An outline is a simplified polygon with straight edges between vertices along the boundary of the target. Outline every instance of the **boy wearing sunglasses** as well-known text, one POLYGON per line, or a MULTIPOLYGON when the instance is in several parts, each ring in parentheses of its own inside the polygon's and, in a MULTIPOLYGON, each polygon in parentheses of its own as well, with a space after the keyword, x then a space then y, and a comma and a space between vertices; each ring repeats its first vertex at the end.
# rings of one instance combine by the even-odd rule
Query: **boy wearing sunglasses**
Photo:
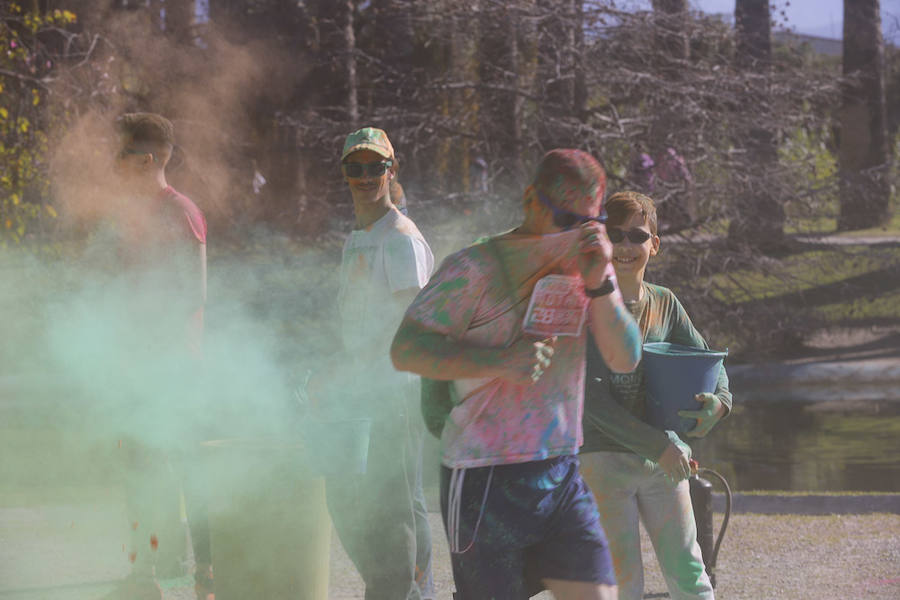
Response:
POLYGON ((366 127, 347 135, 341 157, 341 171, 352 196, 356 225, 344 243, 337 301, 343 350, 340 360, 340 388, 335 413, 372 419, 366 474, 330 479, 326 482, 328 506, 339 538, 365 583, 367 600, 395 600, 433 598, 431 559, 431 540, 421 476, 424 428, 418 415, 417 389, 408 373, 396 372, 388 357, 391 340, 407 306, 427 281, 433 268, 433 254, 415 224, 394 206, 390 190, 398 166, 393 147, 384 130, 366 127))
MULTIPOLYGON (((639 518, 650 536, 672 599, 713 599, 714 595, 697 540, 688 484, 690 449, 672 432, 663 432, 644 422, 645 385, 642 366, 628 374, 610 372, 601 355, 588 347, 585 398, 585 442, 581 450, 581 471, 596 496, 602 523, 608 535, 621 600, 643 599, 643 568, 641 560, 639 518)), ((649 259, 657 254, 660 246, 655 205, 649 197, 635 192, 619 192, 606 202, 608 217, 607 234, 613 245, 612 262, 625 303, 639 324, 643 342, 671 342, 694 347, 709 348, 674 294, 669 289, 643 281, 649 259)), ((679 411, 681 417, 698 419, 696 427, 686 435, 703 438, 731 409, 732 400, 724 367, 720 372, 715 393, 699 394, 696 399, 704 405, 698 411, 679 411)))
POLYGON ((597 348, 613 369, 625 372, 634 369, 640 353, 636 324, 625 308, 611 277, 611 248, 599 221, 606 174, 595 158, 579 150, 557 149, 545 154, 523 196, 524 220, 517 229, 486 238, 448 257, 409 308, 393 342, 391 354, 397 368, 452 383, 450 389, 455 405, 442 426, 441 504, 458 600, 524 599, 548 588, 558 600, 615 598, 613 570, 594 500, 579 474, 576 455, 582 440, 581 421, 587 328, 594 332, 597 348), (556 327, 537 335, 527 325, 542 290, 554 290, 543 296, 540 324, 556 327))

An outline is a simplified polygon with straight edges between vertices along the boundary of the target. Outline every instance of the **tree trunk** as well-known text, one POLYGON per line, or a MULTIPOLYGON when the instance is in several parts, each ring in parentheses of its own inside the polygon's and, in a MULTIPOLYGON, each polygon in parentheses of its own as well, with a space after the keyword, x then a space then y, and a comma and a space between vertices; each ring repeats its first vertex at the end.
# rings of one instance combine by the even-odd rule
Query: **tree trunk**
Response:
POLYGON ((657 42, 667 55, 677 60, 686 60, 690 55, 689 41, 686 31, 688 12, 688 5, 687 0, 652 0, 652 6, 655 14, 657 26, 657 42))
POLYGON ((162 6, 164 9, 164 28, 167 33, 173 37, 177 44, 190 45, 193 41, 194 14, 195 6, 194 0, 167 0, 162 6))
POLYGON ((586 121, 587 115, 588 92, 586 71, 584 67, 585 29, 585 13, 584 0, 575 0, 573 7, 574 16, 572 57, 573 65, 573 112, 581 122, 586 121))
MULTIPOLYGON (((775 134, 767 128, 766 123, 751 123, 746 129, 739 128, 738 134, 745 139, 736 140, 745 147, 750 158, 751 167, 736 199, 735 213, 729 227, 729 242, 731 246, 752 246, 764 252, 777 252, 783 248, 785 214, 782 200, 790 195, 790 188, 780 185, 776 176, 778 159, 777 144, 775 134)), ((737 41, 736 64, 745 71, 769 74, 771 62, 771 31, 770 8, 768 0, 737 0, 735 10, 735 21, 737 41)), ((762 108, 765 116, 765 107, 769 102, 768 95, 763 88, 755 100, 762 108)))
POLYGON ((769 0, 737 0, 735 8, 735 23, 737 31, 737 49, 736 56, 739 66, 746 69, 766 70, 771 59, 771 26, 769 0))
MULTIPOLYGON (((661 229, 670 232, 679 231, 691 226, 697 218, 696 198, 693 191, 693 184, 683 155, 684 149, 680 147, 678 132, 690 127, 681 106, 663 95, 652 102, 652 120, 647 147, 655 163, 655 181, 652 192, 657 205, 661 229)), ((681 85, 686 61, 690 58, 690 47, 687 29, 689 13, 687 0, 653 0, 654 44, 656 48, 655 56, 659 57, 656 66, 661 79, 673 86, 681 85)))
POLYGON ((538 73, 543 85, 543 116, 539 138, 543 150, 572 145, 572 122, 583 117, 584 106, 578 107, 576 102, 584 99, 577 92, 585 83, 576 84, 576 64, 579 51, 576 45, 580 31, 583 27, 583 0, 538 0, 542 24, 538 29, 538 73))
POLYGON ((843 55, 843 74, 845 79, 842 96, 839 160, 841 176, 840 211, 837 230, 855 230, 882 225, 889 220, 890 183, 888 178, 890 158, 889 144, 887 139, 884 76, 884 47, 881 28, 879 0, 844 0, 843 55))
POLYGON ((341 13, 341 19, 340 24, 343 34, 345 57, 344 65, 346 81, 346 107, 349 120, 355 127, 359 122, 359 113, 355 35, 354 28, 354 0, 343 0, 339 6, 341 13))
MULTIPOLYGON (((420 90, 415 81, 415 34, 413 26, 416 8, 397 0, 373 0, 371 6, 374 13, 372 32, 366 39, 357 41, 360 49, 364 55, 375 57, 379 62, 372 66, 360 82, 363 88, 369 89, 363 102, 366 106, 364 112, 369 113, 403 105, 410 102, 420 90)), ((357 30, 362 30, 366 27, 364 23, 357 23, 357 30)))
MULTIPOLYGON (((493 174, 501 186, 515 186, 522 175, 522 114, 524 99, 520 91, 521 65, 520 36, 521 16, 517 5, 506 5, 481 21, 478 48, 478 74, 481 85, 480 102, 480 128, 487 147, 487 156, 475 157, 476 175, 483 176, 485 180, 493 174), (486 160, 495 157, 490 165, 486 160)), ((486 181, 480 180, 472 187, 476 191, 486 191, 486 181)))

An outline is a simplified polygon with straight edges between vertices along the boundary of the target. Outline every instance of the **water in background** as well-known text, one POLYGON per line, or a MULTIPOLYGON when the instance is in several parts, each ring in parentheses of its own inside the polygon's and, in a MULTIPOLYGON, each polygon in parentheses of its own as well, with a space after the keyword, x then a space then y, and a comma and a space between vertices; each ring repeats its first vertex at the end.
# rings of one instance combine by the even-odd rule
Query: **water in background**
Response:
POLYGON ((900 492, 900 395, 892 400, 868 400, 809 402, 787 397, 776 397, 769 401, 754 401, 736 405, 731 416, 716 427, 707 439, 690 441, 695 457, 703 465, 723 474, 734 490, 859 491, 900 492))

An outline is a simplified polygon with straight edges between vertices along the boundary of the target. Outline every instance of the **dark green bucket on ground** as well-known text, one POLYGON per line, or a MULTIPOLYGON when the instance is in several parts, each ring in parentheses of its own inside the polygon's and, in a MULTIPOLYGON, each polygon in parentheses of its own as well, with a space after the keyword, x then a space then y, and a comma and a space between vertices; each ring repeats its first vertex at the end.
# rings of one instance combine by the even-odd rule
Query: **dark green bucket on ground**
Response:
POLYGON ((208 441, 202 444, 205 471, 213 483, 208 497, 212 556, 217 600, 246 600, 252 598, 271 600, 328 600, 331 524, 325 498, 325 477, 354 476, 365 472, 368 454, 370 421, 364 418, 337 421, 310 421, 301 427, 301 434, 289 439, 233 438, 208 441))
POLYGON ((231 438, 203 443, 206 471, 214 475, 217 481, 209 496, 210 539, 217 600, 245 600, 249 598, 270 598, 274 600, 328 600, 328 592, 331 525, 325 501, 324 479, 308 469, 303 442, 270 441, 244 438, 231 438))

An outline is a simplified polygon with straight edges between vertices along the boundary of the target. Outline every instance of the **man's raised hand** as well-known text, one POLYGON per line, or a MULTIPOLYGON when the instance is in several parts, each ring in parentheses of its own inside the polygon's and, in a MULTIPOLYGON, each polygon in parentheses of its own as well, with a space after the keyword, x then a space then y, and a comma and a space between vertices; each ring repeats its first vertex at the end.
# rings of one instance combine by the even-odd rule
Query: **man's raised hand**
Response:
POLYGON ((514 345, 505 365, 505 379, 520 385, 530 385, 537 382, 551 365, 554 348, 557 338, 555 336, 539 341, 525 338, 514 345))
POLYGON ((607 277, 607 266, 612 258, 612 245, 607 236, 603 225, 594 221, 590 221, 580 226, 578 244, 578 265, 586 288, 595 288, 600 286, 607 277))

